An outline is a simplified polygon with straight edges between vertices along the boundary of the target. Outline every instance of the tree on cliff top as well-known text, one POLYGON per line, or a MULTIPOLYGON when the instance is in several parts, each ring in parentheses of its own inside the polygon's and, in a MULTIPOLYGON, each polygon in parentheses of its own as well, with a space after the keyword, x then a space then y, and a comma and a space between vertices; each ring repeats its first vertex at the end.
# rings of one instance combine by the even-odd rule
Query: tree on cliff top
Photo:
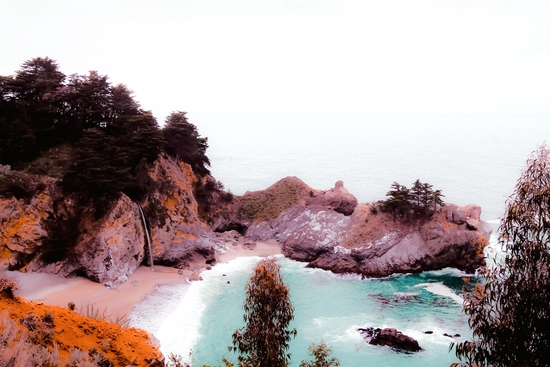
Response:
POLYGON ((200 137, 196 126, 188 122, 185 112, 177 111, 171 113, 167 118, 165 122, 165 126, 162 131, 166 142, 166 148, 168 153, 191 165, 194 172, 201 176, 209 175, 211 171, 206 167, 211 165, 206 153, 208 147, 207 138, 200 137))
POLYGON ((464 312, 470 316, 469 324, 473 331, 473 340, 456 344, 456 356, 467 362, 467 365, 504 367, 513 366, 548 366, 550 362, 550 170, 550 151, 546 146, 542 146, 530 156, 527 162, 527 167, 518 180, 514 193, 508 200, 505 213, 501 221, 499 242, 506 250, 505 259, 484 272, 485 284, 476 286, 472 294, 465 293, 464 312))
POLYGON ((395 182, 391 186, 392 190, 387 193, 388 198, 380 207, 381 211, 391 213, 395 219, 407 221, 414 219, 430 219, 436 211, 442 206, 444 206, 441 190, 432 190, 433 186, 427 183, 423 183, 416 179, 411 190, 405 186, 395 182))
POLYGON ((244 320, 246 324, 244 328, 235 331, 233 335, 233 343, 235 351, 242 353, 238 358, 239 366, 256 367, 287 367, 290 362, 290 354, 286 353, 291 336, 296 336, 296 329, 288 330, 288 326, 293 317, 294 309, 291 303, 288 287, 284 283, 280 271, 280 266, 272 259, 264 259, 258 263, 246 287, 246 299, 244 305, 244 320))

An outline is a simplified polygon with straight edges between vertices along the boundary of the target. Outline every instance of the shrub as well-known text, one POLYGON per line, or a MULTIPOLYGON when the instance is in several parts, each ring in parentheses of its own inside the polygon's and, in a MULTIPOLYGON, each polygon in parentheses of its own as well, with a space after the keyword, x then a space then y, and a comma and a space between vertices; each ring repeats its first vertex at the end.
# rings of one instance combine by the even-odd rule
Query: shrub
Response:
POLYGON ((336 358, 333 357, 329 359, 329 357, 332 351, 323 341, 319 344, 312 343, 308 349, 308 354, 316 358, 311 362, 303 361, 300 363, 300 367, 340 367, 340 361, 336 358))
POLYGON ((5 278, 0 278, 0 293, 2 293, 9 297, 11 299, 15 298, 15 293, 18 289, 18 288, 17 284, 13 281, 5 278))
POLYGON ((45 184, 36 176, 23 173, 19 171, 11 171, 6 173, 0 174, 0 196, 7 198, 15 197, 18 200, 22 199, 28 202, 32 197, 46 188, 45 184))

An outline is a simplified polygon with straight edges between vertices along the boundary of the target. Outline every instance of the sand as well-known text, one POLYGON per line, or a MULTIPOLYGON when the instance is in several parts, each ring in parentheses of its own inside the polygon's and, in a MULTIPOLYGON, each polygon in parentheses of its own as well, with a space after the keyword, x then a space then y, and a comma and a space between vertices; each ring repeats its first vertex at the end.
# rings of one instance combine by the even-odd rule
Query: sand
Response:
MULTIPOLYGON (((65 307, 71 302, 75 303, 77 311, 92 307, 113 320, 129 315, 135 305, 141 302, 146 295, 154 291, 156 286, 166 284, 187 284, 192 271, 184 270, 179 274, 178 269, 162 266, 154 266, 154 272, 148 267, 138 267, 129 277, 129 280, 117 287, 109 288, 85 278, 80 277, 68 279, 57 275, 38 273, 22 273, 15 271, 0 271, 0 276, 17 281, 19 289, 16 294, 30 301, 65 307)), ((232 246, 219 256, 219 262, 225 263, 239 257, 248 256, 254 256, 265 257, 281 253, 281 249, 275 240, 264 242, 258 242, 254 248, 244 248, 242 244, 232 246)), ((206 270, 201 263, 191 267, 196 271, 206 270)))

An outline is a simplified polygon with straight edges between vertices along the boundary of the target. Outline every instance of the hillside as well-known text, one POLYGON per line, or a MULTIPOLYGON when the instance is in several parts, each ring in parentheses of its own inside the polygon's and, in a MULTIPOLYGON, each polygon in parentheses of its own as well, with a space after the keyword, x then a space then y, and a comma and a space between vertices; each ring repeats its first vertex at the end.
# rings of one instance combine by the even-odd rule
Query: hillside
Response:
POLYGON ((163 366, 164 358, 145 331, 133 328, 125 328, 100 319, 88 318, 68 309, 31 302, 18 297, 12 297, 5 280, 0 279, 0 311, 0 366, 11 361, 17 365, 16 360, 23 365, 34 365, 31 361, 36 361, 45 366, 116 366, 124 367, 129 365, 142 366, 163 366))

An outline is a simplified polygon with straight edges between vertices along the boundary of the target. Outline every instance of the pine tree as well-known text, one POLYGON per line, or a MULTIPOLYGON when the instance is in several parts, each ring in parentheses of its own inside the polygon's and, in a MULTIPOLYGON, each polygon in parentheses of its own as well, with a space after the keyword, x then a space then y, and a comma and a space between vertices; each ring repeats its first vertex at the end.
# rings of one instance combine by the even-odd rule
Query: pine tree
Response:
POLYGON ((206 154, 206 150, 208 147, 207 138, 201 138, 198 133, 196 126, 187 121, 186 112, 176 111, 171 114, 166 120, 165 126, 163 130, 163 134, 166 141, 166 148, 168 153, 191 165, 195 173, 204 176, 211 173, 206 166, 210 166, 210 162, 206 154))
POLYGON ((246 299, 244 305, 244 320, 246 324, 244 328, 235 331, 233 335, 233 343, 235 351, 242 353, 238 358, 239 366, 256 367, 285 367, 289 365, 291 355, 286 352, 289 346, 288 344, 292 336, 296 337, 296 329, 288 330, 289 323, 293 318, 294 309, 291 303, 288 287, 284 283, 280 271, 280 267, 273 259, 267 258, 258 263, 246 287, 246 299))
POLYGON ((499 242, 506 250, 504 261, 497 261, 495 266, 486 270, 484 274, 485 283, 476 285, 473 292, 465 294, 464 312, 470 316, 469 324, 473 331, 473 339, 456 345, 456 354, 470 366, 492 366, 496 367, 521 366, 548 366, 550 362, 550 158, 550 151, 543 145, 527 160, 527 167, 518 180, 514 193, 508 201, 505 213, 501 221, 499 242))

